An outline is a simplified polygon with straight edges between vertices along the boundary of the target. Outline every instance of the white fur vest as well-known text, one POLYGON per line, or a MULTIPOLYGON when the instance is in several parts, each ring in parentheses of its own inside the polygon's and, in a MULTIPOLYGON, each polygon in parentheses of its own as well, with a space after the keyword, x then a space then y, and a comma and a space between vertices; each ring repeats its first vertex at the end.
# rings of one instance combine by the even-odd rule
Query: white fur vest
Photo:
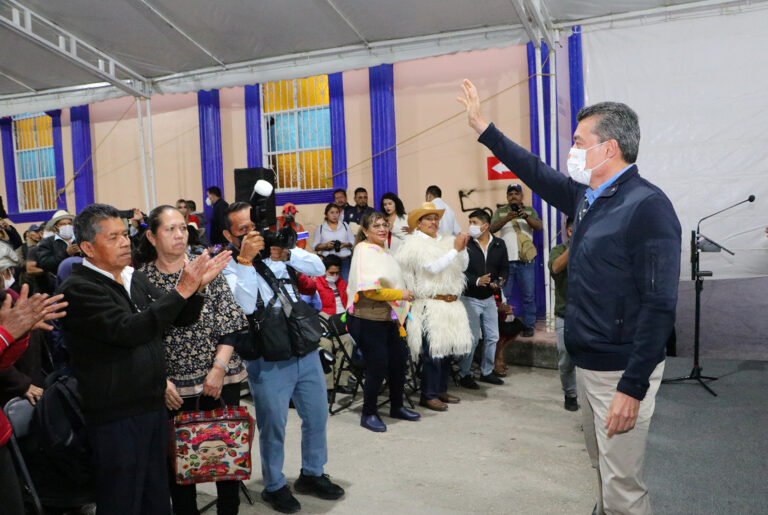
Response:
POLYGON ((462 355, 471 351, 473 338, 464 306, 461 301, 447 302, 431 298, 437 295, 453 295, 460 296, 464 288, 466 279, 463 270, 467 257, 462 253, 453 260, 448 267, 435 275, 424 269, 424 265, 438 260, 453 249, 453 240, 444 236, 440 239, 426 238, 417 233, 406 238, 395 256, 400 263, 406 288, 413 292, 416 299, 411 308, 411 319, 406 327, 408 344, 414 358, 421 352, 423 335, 428 339, 430 355, 435 358, 452 355, 462 355))

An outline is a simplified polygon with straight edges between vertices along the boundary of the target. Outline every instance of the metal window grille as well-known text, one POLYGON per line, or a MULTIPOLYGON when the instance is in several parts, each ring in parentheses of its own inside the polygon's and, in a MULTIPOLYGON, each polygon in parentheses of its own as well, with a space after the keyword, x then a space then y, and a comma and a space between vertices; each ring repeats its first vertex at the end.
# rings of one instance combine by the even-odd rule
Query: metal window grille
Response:
POLYGON ((19 212, 28 212, 54 210, 57 206, 56 171, 53 139, 52 118, 43 113, 13 116, 13 137, 19 212))
POLYGON ((328 79, 327 74, 302 79, 286 80, 266 83, 261 86, 262 122, 264 166, 275 170, 277 178, 278 191, 302 191, 332 188, 330 117, 328 79))

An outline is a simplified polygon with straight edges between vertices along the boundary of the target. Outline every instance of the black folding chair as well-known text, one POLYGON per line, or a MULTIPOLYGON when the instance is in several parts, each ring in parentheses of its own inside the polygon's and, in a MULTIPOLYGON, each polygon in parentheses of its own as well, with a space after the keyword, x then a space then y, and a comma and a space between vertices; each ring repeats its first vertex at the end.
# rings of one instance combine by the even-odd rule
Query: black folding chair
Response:
POLYGON ((324 337, 331 342, 333 356, 337 359, 337 364, 333 377, 333 387, 329 394, 329 413, 333 415, 349 407, 354 400, 364 379, 364 364, 361 357, 357 356, 355 352, 348 352, 341 337, 348 333, 345 323, 341 321, 342 315, 334 315, 329 317, 320 316, 320 321, 324 331, 324 337), (350 398, 344 403, 335 408, 337 394, 342 386, 341 379, 345 372, 349 372, 356 380, 350 398))
POLYGON ((19 439, 25 438, 28 434, 34 411, 34 407, 26 398, 16 397, 7 402, 4 408, 4 412, 12 427, 12 433, 9 444, 18 473, 23 483, 24 494, 31 502, 35 514, 40 515, 45 515, 41 502, 31 478, 30 474, 23 457, 19 443, 19 439))

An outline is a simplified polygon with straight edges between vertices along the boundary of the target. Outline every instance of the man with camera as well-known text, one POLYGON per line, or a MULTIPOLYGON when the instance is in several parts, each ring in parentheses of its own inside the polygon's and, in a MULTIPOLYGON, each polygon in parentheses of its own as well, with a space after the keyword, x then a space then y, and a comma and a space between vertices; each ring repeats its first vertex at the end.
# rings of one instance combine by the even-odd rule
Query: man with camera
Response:
MULTIPOLYGON (((302 469, 294 487, 297 492, 332 500, 340 498, 345 492, 324 474, 324 466, 327 460, 326 426, 328 411, 325 380, 316 346, 298 348, 293 345, 288 323, 280 319, 278 323, 269 322, 268 334, 263 337, 270 340, 269 348, 263 342, 261 357, 246 362, 259 432, 260 453, 265 487, 261 497, 276 510, 285 513, 300 511, 301 505, 292 494, 283 473, 285 433, 289 404, 292 400, 302 421, 302 469)), ((291 284, 289 268, 312 277, 325 275, 325 268, 319 257, 299 248, 284 248, 286 238, 270 235, 266 241, 259 233, 251 215, 251 204, 236 201, 227 210, 224 235, 237 255, 223 272, 238 303, 249 318, 256 319, 260 314, 276 308, 289 319, 280 298, 288 294, 293 302, 297 301, 296 293, 291 284), (285 287, 278 296, 271 285, 272 279, 265 275, 271 275, 285 287), (268 258, 260 258, 266 244, 270 245, 268 258), (263 272, 258 272, 253 262, 260 259, 262 263, 256 263, 263 272)))
POLYGON ((532 243, 533 231, 542 231, 542 223, 535 209, 524 205, 523 201, 522 188, 521 184, 510 184, 507 188, 507 204, 498 208, 492 217, 490 231, 494 233, 498 232, 500 237, 505 243, 508 251, 509 267, 509 274, 508 279, 504 286, 505 297, 510 300, 515 284, 518 284, 522 295, 522 310, 519 315, 526 327, 522 333, 523 337, 532 337, 536 320, 536 308, 534 292, 535 288, 535 272, 533 260, 536 254, 532 243))

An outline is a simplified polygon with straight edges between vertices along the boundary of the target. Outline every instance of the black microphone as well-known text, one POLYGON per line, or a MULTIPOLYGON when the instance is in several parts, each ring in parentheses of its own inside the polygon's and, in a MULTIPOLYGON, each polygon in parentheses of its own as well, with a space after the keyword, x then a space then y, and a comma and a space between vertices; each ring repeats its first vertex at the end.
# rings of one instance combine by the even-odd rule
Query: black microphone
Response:
POLYGON ((709 218, 747 202, 754 202, 755 198, 755 195, 751 195, 746 199, 723 209, 711 214, 706 216, 699 220, 696 232, 699 233, 700 224, 704 220, 709 218))

